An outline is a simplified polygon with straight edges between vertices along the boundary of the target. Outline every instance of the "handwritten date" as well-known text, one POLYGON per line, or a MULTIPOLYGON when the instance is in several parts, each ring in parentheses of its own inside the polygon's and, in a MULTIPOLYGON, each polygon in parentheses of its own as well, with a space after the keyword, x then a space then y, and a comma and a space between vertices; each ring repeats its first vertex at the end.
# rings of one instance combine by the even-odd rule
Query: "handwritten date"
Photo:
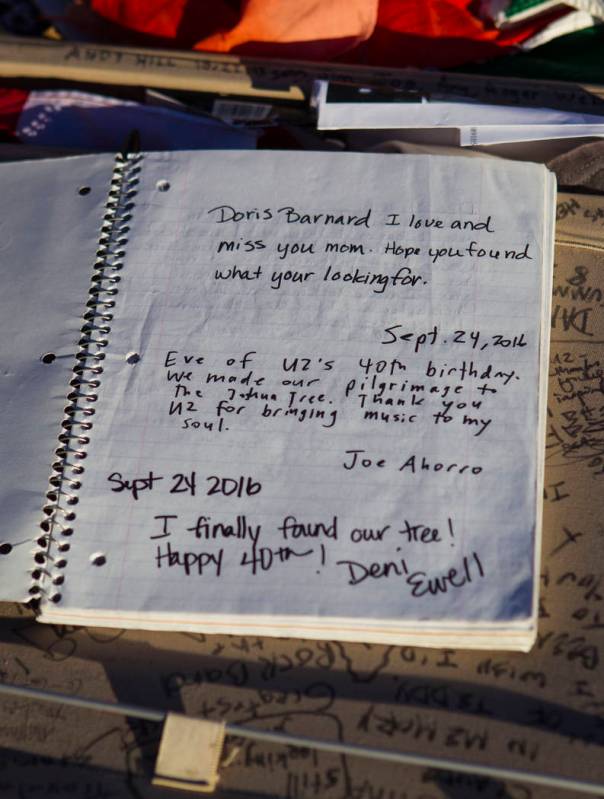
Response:
MULTIPOLYGON (((240 498, 257 494, 262 490, 262 484, 252 477, 243 475, 235 477, 227 477, 215 475, 209 475, 204 480, 209 484, 205 492, 207 496, 217 495, 240 498)), ((113 492, 120 493, 126 491, 136 502, 142 493, 153 490, 157 482, 165 479, 164 475, 156 475, 152 469, 145 475, 126 479, 121 472, 112 472, 107 478, 113 492)), ((189 473, 178 473, 171 475, 168 493, 173 494, 179 494, 186 493, 196 497, 197 487, 197 474, 194 470, 189 473)))

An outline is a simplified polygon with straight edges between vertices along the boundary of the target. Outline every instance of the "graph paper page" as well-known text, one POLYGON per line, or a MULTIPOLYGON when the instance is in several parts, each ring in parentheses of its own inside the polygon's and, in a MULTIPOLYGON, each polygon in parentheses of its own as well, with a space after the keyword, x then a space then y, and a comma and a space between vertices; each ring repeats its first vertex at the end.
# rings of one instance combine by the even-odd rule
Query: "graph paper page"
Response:
POLYGON ((47 620, 94 617, 102 625, 194 627, 236 617, 286 626, 293 617, 303 626, 321 618, 337 619, 339 627, 364 623, 443 625, 527 624, 533 612, 538 494, 544 311, 549 290, 552 185, 543 166, 428 156, 264 152, 144 155, 82 483, 60 600, 44 611, 47 620))

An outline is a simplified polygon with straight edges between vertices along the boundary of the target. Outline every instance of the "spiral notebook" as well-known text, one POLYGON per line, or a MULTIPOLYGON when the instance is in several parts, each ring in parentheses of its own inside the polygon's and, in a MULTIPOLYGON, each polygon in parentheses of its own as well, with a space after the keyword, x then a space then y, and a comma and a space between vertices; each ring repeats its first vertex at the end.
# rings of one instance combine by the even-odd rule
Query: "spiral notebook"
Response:
POLYGON ((0 384, 3 471, 0 555, 1 598, 36 602, 42 622, 323 638, 401 644, 528 649, 535 638, 553 238, 554 178, 543 166, 479 158, 366 154, 216 151, 94 156, 2 166, 2 256, 5 279, 2 321, 3 379, 0 384))

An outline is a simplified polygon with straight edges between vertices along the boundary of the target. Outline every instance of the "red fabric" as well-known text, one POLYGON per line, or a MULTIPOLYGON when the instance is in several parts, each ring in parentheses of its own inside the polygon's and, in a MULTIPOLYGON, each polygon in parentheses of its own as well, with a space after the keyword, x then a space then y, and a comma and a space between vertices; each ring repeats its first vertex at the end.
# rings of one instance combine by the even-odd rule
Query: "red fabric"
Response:
POLYGON ((408 66, 446 68, 496 57, 531 36, 555 18, 567 12, 557 12, 501 32, 487 21, 480 19, 472 13, 473 0, 427 0, 420 2, 412 2, 405 0, 380 0, 378 17, 375 30, 370 39, 352 54, 354 61, 378 66, 393 67, 403 67, 408 66))
POLYGON ((15 132, 18 120, 28 96, 30 92, 16 89, 0 89, 0 134, 4 138, 15 138, 15 132))
POLYGON ((88 7, 81 5, 72 5, 60 15, 53 17, 60 30, 62 23, 67 23, 71 29, 79 29, 89 40, 126 45, 191 48, 201 39, 223 29, 227 30, 237 25, 240 18, 239 0, 89 0, 88 7))
MULTIPOLYGON (((92 9, 113 25, 113 41, 154 44, 257 56, 340 61, 395 67, 412 66, 450 67, 495 56, 530 37, 563 12, 557 12, 501 32, 475 14, 477 0, 89 0, 92 9)), ((95 38, 109 34, 99 27, 95 38)))
MULTIPOLYGON (((124 2, 123 0, 93 0, 92 7, 101 15, 127 28, 131 28, 142 33, 173 38, 178 35, 178 27, 188 0, 149 0, 124 2)), ((208 6, 214 5, 212 1, 208 6)))

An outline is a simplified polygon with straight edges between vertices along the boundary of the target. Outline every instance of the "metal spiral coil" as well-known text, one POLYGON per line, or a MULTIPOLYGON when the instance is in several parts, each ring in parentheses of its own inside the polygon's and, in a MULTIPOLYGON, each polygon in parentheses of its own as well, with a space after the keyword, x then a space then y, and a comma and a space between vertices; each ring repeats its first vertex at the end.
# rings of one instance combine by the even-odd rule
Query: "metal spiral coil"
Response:
POLYGON ((56 603, 61 601, 61 586, 65 579, 63 571, 67 564, 76 506, 85 468, 82 462, 86 457, 98 394, 111 325, 127 238, 142 156, 137 153, 116 157, 93 267, 93 271, 74 367, 57 446, 43 511, 44 517, 40 523, 41 534, 35 539, 28 601, 35 606, 43 599, 56 603))

